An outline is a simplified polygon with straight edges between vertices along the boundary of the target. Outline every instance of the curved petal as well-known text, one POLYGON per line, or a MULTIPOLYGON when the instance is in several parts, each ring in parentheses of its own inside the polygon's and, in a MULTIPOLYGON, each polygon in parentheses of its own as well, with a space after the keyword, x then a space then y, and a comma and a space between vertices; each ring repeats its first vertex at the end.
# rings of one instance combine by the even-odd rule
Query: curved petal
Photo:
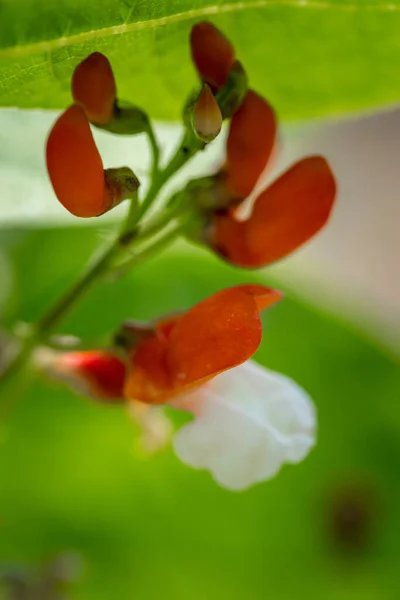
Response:
POLYGON ((211 225, 206 233, 205 240, 212 249, 220 256, 228 262, 234 265, 247 267, 258 266, 253 264, 254 259, 248 247, 246 236, 246 222, 239 221, 228 211, 222 214, 214 214, 211 225))
POLYGON ((191 30, 190 39, 190 43, 192 58, 196 68, 201 78, 215 89, 219 89, 224 86, 228 78, 234 59, 234 48, 230 42, 219 29, 215 27, 212 23, 204 21, 196 24, 191 30))
POLYGON ((258 284, 243 284, 235 287, 251 295, 256 303, 257 307, 260 312, 268 308, 276 303, 282 299, 283 295, 280 291, 258 284))
POLYGON ((329 218, 336 194, 336 186, 334 177, 330 168, 325 159, 319 156, 313 156, 304 159, 294 165, 279 178, 256 199, 250 219, 246 223, 246 238, 248 251, 253 257, 253 264, 266 265, 284 257, 306 242, 322 228, 329 218))
POLYGON ((274 148, 276 136, 276 118, 272 108, 265 99, 253 91, 249 90, 242 105, 232 118, 227 139, 227 159, 225 184, 230 190, 234 197, 243 199, 247 197, 253 189, 266 166, 274 148))
POLYGON ((181 428, 175 436, 174 446, 177 456, 185 463, 195 468, 209 470, 220 485, 231 490, 242 490, 253 484, 273 477, 285 462, 293 463, 301 461, 315 444, 315 427, 316 419, 313 405, 308 395, 291 379, 249 361, 244 364, 215 378, 197 390, 176 399, 172 404, 176 408, 193 411, 196 419, 181 428))
POLYGON ((168 353, 168 362, 173 380, 178 385, 183 385, 211 376, 242 363, 252 356, 260 344, 262 332, 262 328, 257 305, 252 295, 238 287, 223 290, 206 299, 187 312, 177 323, 170 335, 168 353))
POLYGON ((107 57, 99 52, 94 52, 85 59, 75 68, 72 79, 72 94, 75 102, 81 104, 84 108, 89 120, 94 123, 99 124, 105 124, 109 122, 113 115, 116 98, 116 84, 111 65, 107 57))
POLYGON ((125 383, 124 390, 124 394, 128 399, 135 400, 151 404, 163 403, 167 397, 171 396, 171 379, 166 359, 167 355, 167 344, 165 340, 161 339, 155 335, 153 335, 139 342, 137 346, 133 350, 129 361, 130 366, 125 383))
POLYGON ((73 215, 86 218, 100 215, 109 208, 109 200, 105 194, 105 188, 103 164, 95 143, 85 111, 81 106, 74 104, 67 109, 57 120, 53 126, 48 137, 46 148, 46 157, 48 173, 55 193, 61 204, 73 215))
POLYGON ((222 290, 201 302, 185 313, 162 318, 155 323, 153 332, 148 333, 133 346, 129 361, 130 367, 124 389, 126 398, 152 404, 166 403, 170 398, 201 384, 225 370, 230 369, 248 360, 257 349, 261 340, 262 330, 259 312, 277 302, 283 296, 280 292, 259 284, 245 284, 222 290))

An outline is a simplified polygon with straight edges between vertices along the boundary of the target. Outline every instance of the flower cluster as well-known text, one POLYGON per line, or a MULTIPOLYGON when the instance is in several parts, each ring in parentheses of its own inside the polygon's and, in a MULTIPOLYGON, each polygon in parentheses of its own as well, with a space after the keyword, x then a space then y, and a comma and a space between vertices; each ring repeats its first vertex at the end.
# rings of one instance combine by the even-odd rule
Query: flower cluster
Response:
MULTIPOLYGON (((190 182, 187 189, 202 216, 201 229, 197 227, 194 237, 206 244, 231 264, 247 268, 258 268, 269 264, 284 257, 306 242, 322 228, 329 218, 336 194, 336 186, 334 177, 327 161, 322 156, 310 156, 299 161, 259 194, 254 202, 250 216, 247 220, 240 220, 238 213, 241 205, 253 191, 260 177, 267 167, 276 143, 277 126, 274 111, 267 101, 253 90, 248 89, 231 118, 226 147, 226 158, 222 167, 215 175, 190 182)), ((230 44, 211 24, 201 23, 192 29, 192 50, 194 62, 202 78, 217 89, 226 82, 229 73, 235 66, 233 50, 230 44)))
MULTIPOLYGON (((136 203, 139 181, 128 167, 105 170, 91 132, 90 124, 118 134, 147 133, 153 148, 154 157, 153 182, 134 222, 141 229, 141 219, 164 181, 190 158, 218 135, 225 119, 229 120, 225 160, 216 173, 191 181, 163 207, 168 220, 168 206, 190 215, 180 233, 207 246, 233 265, 248 268, 262 267, 284 257, 311 238, 328 220, 335 198, 335 180, 328 164, 321 156, 306 157, 291 167, 255 198, 249 218, 242 220, 239 215, 242 205, 253 191, 269 162, 276 143, 277 125, 274 111, 264 98, 248 87, 247 75, 228 39, 209 22, 194 25, 190 37, 191 54, 202 87, 189 98, 184 110, 185 140, 169 165, 161 170, 157 164, 158 152, 148 117, 141 109, 118 101, 116 84, 109 61, 100 52, 92 54, 76 67, 72 81, 73 104, 56 120, 47 142, 47 167, 52 185, 61 204, 76 216, 89 217, 101 215, 127 198, 136 203)), ((260 344, 262 333, 260 313, 281 299, 280 292, 259 284, 247 284, 219 291, 187 311, 146 323, 126 321, 114 337, 110 348, 80 351, 51 351, 40 357, 52 377, 63 380, 76 390, 99 401, 125 405, 146 430, 154 432, 154 422, 160 423, 160 404, 190 412, 194 418, 176 433, 173 446, 181 460, 195 468, 208 469, 223 487, 238 490, 273 476, 284 463, 294 463, 303 459, 315 442, 315 413, 310 398, 299 386, 286 377, 263 368, 250 360, 260 344)))

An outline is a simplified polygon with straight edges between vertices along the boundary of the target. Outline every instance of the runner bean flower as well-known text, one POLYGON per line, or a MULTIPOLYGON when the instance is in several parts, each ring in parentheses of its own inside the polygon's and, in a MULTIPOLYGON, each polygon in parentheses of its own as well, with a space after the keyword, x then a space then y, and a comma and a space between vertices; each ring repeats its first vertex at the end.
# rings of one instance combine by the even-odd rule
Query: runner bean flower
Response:
POLYGON ((156 409, 154 405, 166 405, 192 413, 194 419, 178 430, 173 441, 175 452, 182 461, 195 468, 208 469, 219 484, 229 489, 239 490, 274 476, 284 463, 300 462, 307 454, 315 441, 315 416, 313 406, 307 394, 289 378, 264 368, 250 360, 260 344, 262 332, 260 312, 280 301, 281 293, 265 286, 248 284, 225 289, 204 300, 189 310, 144 326, 129 322, 124 324, 116 338, 120 349, 54 353, 45 363, 51 376, 65 380, 80 392, 103 401, 148 405, 149 416, 156 409))

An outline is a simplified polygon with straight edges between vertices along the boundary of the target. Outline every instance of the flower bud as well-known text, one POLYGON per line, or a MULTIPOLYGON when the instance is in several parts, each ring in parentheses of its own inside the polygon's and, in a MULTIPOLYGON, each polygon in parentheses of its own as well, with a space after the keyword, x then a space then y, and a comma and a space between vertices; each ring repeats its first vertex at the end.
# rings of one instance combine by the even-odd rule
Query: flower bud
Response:
POLYGON ((79 393, 97 400, 124 402, 123 390, 126 374, 126 365, 116 354, 106 350, 99 350, 64 352, 59 352, 46 349, 42 349, 36 356, 37 366, 43 370, 51 377, 67 383, 70 387, 79 393))
POLYGON ((72 79, 72 94, 75 102, 81 104, 84 108, 89 120, 95 124, 102 125, 112 120, 116 98, 116 84, 111 66, 107 58, 99 52, 95 52, 90 55, 75 68, 72 79))
POLYGON ((213 89, 217 90, 223 87, 228 79, 229 73, 234 60, 234 48, 227 38, 210 22, 202 22, 197 24, 192 28, 190 36, 190 42, 192 59, 199 74, 202 80, 210 85, 213 89))
POLYGON ((196 134, 201 140, 208 143, 217 137, 222 127, 222 114, 215 97, 210 88, 207 84, 205 84, 194 106, 192 118, 193 127, 196 134))
POLYGON ((275 144, 276 132, 276 121, 274 111, 264 98, 249 89, 242 105, 232 118, 228 135, 227 146, 226 179, 225 183, 234 197, 245 199, 250 194, 268 162, 275 144))

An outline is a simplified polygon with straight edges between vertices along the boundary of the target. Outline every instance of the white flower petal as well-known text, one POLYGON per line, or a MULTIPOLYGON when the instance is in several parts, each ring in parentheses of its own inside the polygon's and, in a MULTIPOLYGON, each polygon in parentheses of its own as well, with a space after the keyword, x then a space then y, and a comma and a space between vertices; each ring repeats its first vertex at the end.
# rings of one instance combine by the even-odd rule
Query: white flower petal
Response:
POLYGON ((268 370, 249 360, 244 364, 218 376, 199 388, 172 402, 173 407, 189 410, 195 414, 195 419, 181 428, 175 436, 174 447, 177 455, 185 463, 195 468, 209 470, 220 485, 233 490, 245 489, 254 483, 269 479, 274 476, 285 462, 296 463, 305 457, 315 442, 315 411, 309 396, 292 380, 280 374, 268 370))

